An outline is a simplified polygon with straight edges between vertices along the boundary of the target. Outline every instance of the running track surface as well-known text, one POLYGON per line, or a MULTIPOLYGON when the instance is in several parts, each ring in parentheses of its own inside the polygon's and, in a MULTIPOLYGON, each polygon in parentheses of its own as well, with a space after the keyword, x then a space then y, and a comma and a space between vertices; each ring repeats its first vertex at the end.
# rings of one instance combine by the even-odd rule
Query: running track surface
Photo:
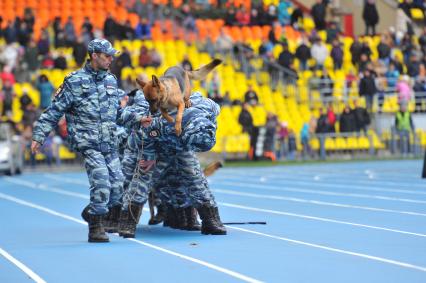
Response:
POLYGON ((69 173, 27 173, 17 177, 0 176, 0 282, 250 282, 426 282, 426 181, 420 179, 421 161, 379 161, 374 162, 332 163, 311 165, 241 168, 223 168, 210 178, 209 182, 219 204, 223 222, 267 221, 267 225, 228 225, 228 236, 205 236, 200 233, 174 230, 160 226, 147 226, 148 212, 144 212, 134 240, 127 240, 111 234, 109 244, 87 244, 87 227, 80 217, 80 211, 88 203, 88 184, 85 172, 69 173))

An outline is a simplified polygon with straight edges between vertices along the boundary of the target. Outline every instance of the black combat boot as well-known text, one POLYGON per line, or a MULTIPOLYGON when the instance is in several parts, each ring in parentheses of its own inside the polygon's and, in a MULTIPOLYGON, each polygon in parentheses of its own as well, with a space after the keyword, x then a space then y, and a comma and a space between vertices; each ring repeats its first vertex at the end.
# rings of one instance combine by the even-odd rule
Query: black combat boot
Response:
POLYGON ((166 211, 165 205, 161 204, 157 206, 157 211, 156 215, 151 218, 148 223, 148 225, 156 225, 164 221, 165 217, 166 211))
POLYGON ((185 211, 187 223, 185 230, 192 231, 199 231, 201 230, 201 226, 197 218, 197 212, 195 208, 193 207, 188 207, 184 209, 186 210, 185 211))
POLYGON ((121 205, 117 205, 115 206, 110 208, 105 220, 104 228, 107 233, 117 233, 119 229, 119 225, 121 209, 122 208, 121 205))
POLYGON ((177 208, 175 209, 176 215, 176 228, 178 229, 185 230, 187 225, 187 220, 185 210, 185 208, 177 208))
POLYGON ((226 235, 226 229, 220 221, 219 223, 216 219, 216 214, 215 207, 213 207, 209 204, 205 204, 203 205, 197 209, 201 219, 202 220, 201 233, 207 235, 211 234, 212 235, 226 235))
POLYGON ((102 223, 104 216, 105 215, 95 215, 89 214, 88 221, 89 219, 89 229, 88 242, 109 242, 109 239, 104 230, 102 223))
POLYGON ((127 211, 122 211, 121 214, 120 224, 119 231, 119 235, 125 238, 135 238, 136 228, 142 213, 143 204, 139 204, 133 203, 129 207, 127 211))
POLYGON ((174 229, 178 229, 178 221, 176 213, 176 209, 171 206, 169 206, 167 212, 168 223, 169 227, 174 229))
POLYGON ((86 221, 88 224, 89 220, 89 205, 87 205, 83 210, 81 213, 81 216, 85 222, 86 221))

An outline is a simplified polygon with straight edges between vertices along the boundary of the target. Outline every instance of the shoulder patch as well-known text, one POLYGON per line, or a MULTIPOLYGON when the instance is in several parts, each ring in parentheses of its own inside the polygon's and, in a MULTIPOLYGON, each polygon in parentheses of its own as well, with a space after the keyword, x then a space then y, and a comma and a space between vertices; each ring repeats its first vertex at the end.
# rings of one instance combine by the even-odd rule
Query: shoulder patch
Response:
POLYGON ((154 137, 159 137, 160 135, 160 131, 156 129, 157 130, 151 130, 149 133, 149 137, 156 138, 154 137))

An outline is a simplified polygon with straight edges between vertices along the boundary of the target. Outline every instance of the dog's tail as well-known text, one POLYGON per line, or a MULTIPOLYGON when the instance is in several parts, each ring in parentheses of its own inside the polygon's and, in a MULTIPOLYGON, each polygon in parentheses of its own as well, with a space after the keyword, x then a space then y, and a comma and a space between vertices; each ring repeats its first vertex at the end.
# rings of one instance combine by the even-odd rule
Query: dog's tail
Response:
POLYGON ((214 59, 213 61, 206 65, 196 70, 187 72, 190 80, 204 80, 209 73, 217 66, 222 63, 222 60, 218 59, 214 59))
POLYGON ((203 172, 206 177, 213 175, 214 172, 223 166, 221 162, 220 161, 216 161, 211 163, 204 168, 203 172))

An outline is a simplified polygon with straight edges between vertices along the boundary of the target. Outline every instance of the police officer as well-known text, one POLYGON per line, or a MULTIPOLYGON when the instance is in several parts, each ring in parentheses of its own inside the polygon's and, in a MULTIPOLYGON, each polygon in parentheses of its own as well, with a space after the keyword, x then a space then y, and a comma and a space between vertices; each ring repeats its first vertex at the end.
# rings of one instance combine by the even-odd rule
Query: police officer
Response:
POLYGON ((122 185, 123 179, 117 148, 117 116, 120 110, 120 100, 116 77, 108 71, 114 56, 118 53, 107 40, 94 39, 89 43, 88 48, 89 58, 84 67, 68 75, 57 91, 52 103, 40 117, 34 129, 31 148, 33 152, 37 152, 50 132, 65 113, 69 142, 72 148, 83 155, 90 186, 90 203, 88 207, 89 242, 108 242, 110 238, 105 234, 103 219, 107 216, 118 224, 119 214, 121 210, 122 185))
MULTIPOLYGON (((216 204, 210 191, 206 180, 201 171, 200 165, 194 151, 208 151, 215 145, 216 118, 219 113, 219 106, 211 100, 202 98, 201 93, 196 93, 191 96, 193 106, 185 110, 182 122, 184 132, 178 137, 175 132, 173 124, 160 117, 153 118, 150 125, 141 130, 147 134, 141 136, 146 138, 142 143, 145 148, 145 140, 155 140, 157 144, 156 148, 165 158, 160 158, 160 162, 155 166, 155 172, 150 171, 155 161, 147 158, 141 162, 142 172, 139 176, 139 180, 133 178, 132 182, 128 181, 129 187, 125 194, 123 209, 128 205, 127 215, 123 210, 122 226, 120 228, 120 235, 127 237, 134 237, 137 224, 144 204, 147 200, 149 191, 153 184, 151 180, 152 174, 154 174, 154 180, 165 178, 163 172, 171 161, 178 171, 185 172, 183 186, 188 185, 188 195, 197 207, 202 221, 202 234, 226 234, 226 230, 220 220, 216 204)), ((146 115, 149 108, 140 90, 133 107, 133 112, 129 109, 125 109, 122 115, 126 117, 126 121, 139 121, 141 117, 137 115, 146 115), (137 103, 139 110, 134 110, 137 103)), ((124 172, 136 167, 134 159, 127 168, 123 162, 124 172)), ((185 202, 182 207, 188 207, 185 202)))

